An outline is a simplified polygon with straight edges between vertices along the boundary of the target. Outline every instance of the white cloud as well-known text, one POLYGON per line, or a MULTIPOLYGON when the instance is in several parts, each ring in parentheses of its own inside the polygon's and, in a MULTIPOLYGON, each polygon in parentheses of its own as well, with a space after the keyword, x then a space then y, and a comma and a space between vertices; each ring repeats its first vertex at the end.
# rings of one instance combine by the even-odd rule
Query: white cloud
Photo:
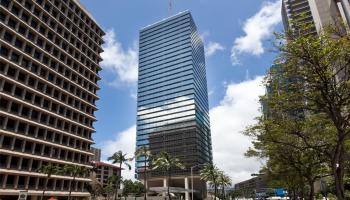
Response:
MULTIPOLYGON (((102 150, 102 158, 105 160, 114 153, 120 150, 124 153, 126 153, 128 157, 133 157, 134 155, 135 150, 136 146, 136 126, 134 125, 129 128, 123 131, 116 134, 115 134, 114 138, 113 138, 102 143, 100 147, 102 150)), ((124 179, 132 179, 134 180, 135 165, 135 161, 134 160, 130 163, 132 167, 132 169, 130 170, 126 169, 122 171, 122 175, 124 179)))
POLYGON ((273 2, 268 2, 264 3, 260 10, 253 16, 249 18, 244 22, 243 26, 243 30, 245 33, 245 35, 237 38, 234 40, 234 44, 231 50, 231 61, 233 65, 237 65, 241 63, 240 62, 238 56, 242 53, 246 53, 258 56, 264 53, 263 40, 267 39, 273 34, 273 30, 277 24, 281 22, 281 0, 276 0, 273 2))
POLYGON ((199 34, 199 35, 204 45, 205 56, 208 57, 212 56, 214 54, 218 51, 222 51, 225 50, 225 47, 219 43, 218 42, 208 41, 207 43, 207 39, 210 35, 209 31, 205 31, 199 34))
POLYGON ((138 67, 138 50, 136 43, 127 49, 123 49, 122 44, 117 40, 115 32, 113 29, 107 31, 104 37, 105 44, 103 46, 104 52, 100 54, 103 59, 101 65, 103 68, 108 70, 117 76, 115 80, 111 83, 113 84, 126 83, 131 84, 129 83, 134 83, 137 81, 138 67))
POLYGON ((209 41, 207 45, 205 45, 205 53, 206 57, 209 57, 218 51, 223 51, 225 48, 220 44, 216 42, 209 41))
POLYGON ((255 79, 246 81, 239 83, 232 83, 227 85, 225 97, 218 106, 212 108, 210 111, 211 129, 213 146, 213 153, 214 161, 219 167, 230 175, 234 183, 244 180, 249 179, 251 173, 256 173, 260 168, 261 164, 258 160, 244 157, 245 152, 251 144, 251 142, 248 137, 244 136, 242 133, 246 126, 254 123, 254 118, 260 115, 260 105, 258 101, 260 95, 263 95, 265 90, 262 84, 263 77, 256 77, 255 79))
MULTIPOLYGON (((257 77, 252 80, 247 80, 240 83, 227 83, 225 96, 218 106, 213 107, 210 111, 211 128, 213 147, 213 153, 214 161, 218 166, 232 177, 234 183, 250 178, 250 173, 256 173, 260 169, 261 163, 255 159, 249 159, 243 156, 250 145, 251 147, 251 142, 248 137, 244 136, 241 132, 245 129, 246 126, 254 123, 254 118, 260 115, 258 97, 264 94, 265 90, 262 84, 263 77, 257 77)), ((119 133, 115 134, 114 138, 103 142, 101 146, 104 160, 105 159, 116 151, 121 150, 131 156, 132 156, 135 150, 136 134, 136 128, 134 124, 133 126, 119 133)), ((128 179, 134 178, 134 161, 132 164, 133 169, 131 171, 125 170, 123 172, 123 176, 128 179)))

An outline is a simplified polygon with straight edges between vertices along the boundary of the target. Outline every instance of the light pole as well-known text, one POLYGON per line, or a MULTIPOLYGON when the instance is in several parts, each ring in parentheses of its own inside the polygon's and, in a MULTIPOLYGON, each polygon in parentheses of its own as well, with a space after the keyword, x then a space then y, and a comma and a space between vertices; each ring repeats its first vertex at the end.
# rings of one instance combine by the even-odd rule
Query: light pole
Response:
POLYGON ((191 167, 190 166, 191 174, 191 200, 193 200, 194 193, 193 186, 193 169, 200 166, 205 165, 205 163, 201 164, 198 164, 191 167))

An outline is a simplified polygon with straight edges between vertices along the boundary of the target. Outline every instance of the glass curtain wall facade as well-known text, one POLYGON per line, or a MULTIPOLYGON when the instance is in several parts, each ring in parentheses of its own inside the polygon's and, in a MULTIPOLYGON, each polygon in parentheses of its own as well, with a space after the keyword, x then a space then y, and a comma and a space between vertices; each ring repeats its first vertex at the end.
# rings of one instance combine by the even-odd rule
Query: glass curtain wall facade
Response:
MULTIPOLYGON (((174 175, 184 175, 189 174, 191 166, 202 163, 207 163, 212 161, 212 155, 209 114, 206 75, 204 51, 203 44, 199 35, 195 24, 189 11, 186 11, 141 29, 140 33, 139 50, 139 70, 137 106, 137 147, 145 145, 149 147, 152 154, 156 156, 159 152, 165 151, 179 158, 186 166, 185 170, 174 169, 174 175)), ((138 172, 143 170, 144 161, 141 157, 136 163, 138 172)), ((164 175, 159 171, 151 171, 150 176, 155 177, 164 175)))

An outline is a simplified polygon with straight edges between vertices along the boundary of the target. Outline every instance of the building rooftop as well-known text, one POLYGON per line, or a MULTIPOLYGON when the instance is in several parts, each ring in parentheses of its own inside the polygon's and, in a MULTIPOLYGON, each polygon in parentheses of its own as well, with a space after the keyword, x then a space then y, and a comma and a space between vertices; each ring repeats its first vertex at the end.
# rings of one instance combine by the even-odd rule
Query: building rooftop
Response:
MULTIPOLYGON (((112 164, 99 161, 96 161, 92 163, 96 166, 103 166, 110 167, 115 169, 119 169, 121 168, 117 166, 112 164)), ((120 169, 123 170, 123 168, 120 169)))
POLYGON ((99 25, 95 19, 91 14, 80 1, 81 0, 73 0, 73 2, 75 2, 82 10, 87 16, 89 16, 90 19, 103 31, 102 27, 99 25))
POLYGON ((162 23, 166 21, 168 21, 179 16, 187 14, 191 14, 189 10, 184 10, 186 11, 182 11, 176 14, 169 17, 163 19, 159 21, 152 24, 146 26, 140 29, 140 31, 143 31, 153 27, 162 23))

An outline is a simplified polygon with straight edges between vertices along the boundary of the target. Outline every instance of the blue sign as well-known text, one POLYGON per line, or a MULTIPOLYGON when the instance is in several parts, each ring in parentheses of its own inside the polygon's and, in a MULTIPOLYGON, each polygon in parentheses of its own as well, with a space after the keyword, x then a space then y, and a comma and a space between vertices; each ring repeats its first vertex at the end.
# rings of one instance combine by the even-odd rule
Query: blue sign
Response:
POLYGON ((276 196, 283 197, 285 196, 285 192, 284 188, 276 188, 275 190, 276 196))

